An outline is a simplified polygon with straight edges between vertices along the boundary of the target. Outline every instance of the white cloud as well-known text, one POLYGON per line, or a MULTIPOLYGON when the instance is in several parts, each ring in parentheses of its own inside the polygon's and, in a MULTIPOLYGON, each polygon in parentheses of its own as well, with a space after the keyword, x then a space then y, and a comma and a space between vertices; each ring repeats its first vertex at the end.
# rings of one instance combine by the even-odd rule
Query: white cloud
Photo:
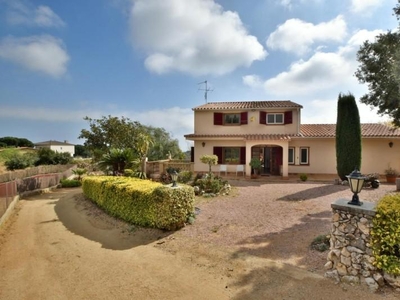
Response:
POLYGON ((339 15, 334 19, 328 22, 320 23, 316 25, 297 19, 291 19, 280 25, 278 27, 268 38, 266 44, 268 47, 274 50, 281 50, 298 54, 299 55, 305 54, 311 50, 311 46, 317 42, 340 42, 347 36, 347 26, 343 16, 339 15))
POLYGON ((6 15, 9 23, 15 25, 23 25, 43 27, 61 27, 65 26, 65 22, 48 6, 42 5, 34 7, 27 2, 25 2, 18 0, 9 0, 5 2, 8 6, 6 15))
POLYGON ((355 13, 370 13, 371 11, 372 10, 379 6, 383 4, 384 1, 382 0, 351 0, 351 10, 355 13))
POLYGON ((48 35, 43 35, 39 36, 34 36, 18 38, 10 36, 5 38, 0 41, 0 58, 11 61, 33 71, 41 72, 54 77, 59 77, 66 73, 69 57, 61 40, 48 35))
POLYGON ((255 75, 247 75, 242 77, 243 83, 243 84, 254 88, 258 88, 263 86, 263 82, 261 78, 259 76, 255 75))
POLYGON ((143 50, 148 54, 144 64, 148 70, 160 74, 176 71, 196 75, 214 74, 219 75, 229 73, 239 67, 248 67, 256 60, 263 60, 268 54, 254 36, 249 35, 239 16, 236 12, 226 11, 212 0, 170 0, 161 2, 157 0, 134 0, 130 16, 130 27, 134 46, 143 50))

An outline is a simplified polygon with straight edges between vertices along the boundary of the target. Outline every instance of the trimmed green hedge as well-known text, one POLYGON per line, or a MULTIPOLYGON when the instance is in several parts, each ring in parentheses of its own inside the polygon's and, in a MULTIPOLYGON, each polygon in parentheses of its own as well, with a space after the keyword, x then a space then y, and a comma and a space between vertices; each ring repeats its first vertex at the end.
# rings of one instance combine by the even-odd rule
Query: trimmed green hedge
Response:
POLYGON ((388 273, 396 276, 400 274, 400 194, 396 193, 397 194, 390 194, 383 197, 379 202, 376 208, 377 212, 373 220, 373 228, 371 232, 371 243, 376 267, 383 270, 388 273))
POLYGON ((106 211, 111 215, 137 225, 145 227, 151 227, 169 230, 175 230, 184 226, 189 216, 194 214, 194 191, 192 187, 184 185, 180 185, 176 188, 165 186, 160 183, 136 178, 108 176, 88 176, 83 178, 82 185, 84 195, 106 211))

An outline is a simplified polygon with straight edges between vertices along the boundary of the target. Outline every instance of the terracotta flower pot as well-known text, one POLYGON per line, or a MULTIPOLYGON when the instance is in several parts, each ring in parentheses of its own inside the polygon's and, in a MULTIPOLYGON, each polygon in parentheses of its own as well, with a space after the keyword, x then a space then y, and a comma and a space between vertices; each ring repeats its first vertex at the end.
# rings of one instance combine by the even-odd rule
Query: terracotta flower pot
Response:
POLYGON ((386 175, 386 179, 387 183, 395 183, 396 181, 397 176, 395 175, 386 175))

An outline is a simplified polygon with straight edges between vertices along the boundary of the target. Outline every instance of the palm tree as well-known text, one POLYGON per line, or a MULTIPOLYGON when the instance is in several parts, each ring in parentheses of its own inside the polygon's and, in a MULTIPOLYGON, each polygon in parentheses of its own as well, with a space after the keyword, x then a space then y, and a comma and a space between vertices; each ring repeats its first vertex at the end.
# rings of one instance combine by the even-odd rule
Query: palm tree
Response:
POLYGON ((133 160, 134 160, 133 155, 131 149, 111 149, 109 153, 103 155, 102 159, 100 160, 99 165, 101 168, 106 169, 112 168, 113 175, 117 175, 125 173, 124 172, 125 168, 132 164, 133 160))

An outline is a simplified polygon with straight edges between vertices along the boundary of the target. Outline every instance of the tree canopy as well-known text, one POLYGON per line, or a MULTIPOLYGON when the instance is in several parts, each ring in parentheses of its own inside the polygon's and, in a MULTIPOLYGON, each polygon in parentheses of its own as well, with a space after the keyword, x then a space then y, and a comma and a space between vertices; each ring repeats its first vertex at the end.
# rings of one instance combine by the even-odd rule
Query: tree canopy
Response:
POLYGON ((145 126, 136 121, 132 121, 128 118, 122 117, 113 117, 109 115, 108 117, 104 116, 100 119, 93 119, 85 116, 84 120, 88 121, 90 129, 82 129, 79 138, 87 140, 84 143, 85 148, 91 152, 96 161, 102 160, 104 154, 110 154, 111 149, 131 149, 134 156, 143 160, 147 156, 150 161, 153 160, 167 159, 169 152, 173 158, 180 158, 183 156, 182 152, 179 148, 178 141, 171 138, 169 133, 162 128, 158 128, 150 126, 145 126))
MULTIPOLYGON (((365 41, 357 53, 357 58, 359 65, 355 75, 361 83, 367 83, 369 92, 365 95, 361 97, 360 101, 365 104, 378 108, 378 113, 387 115, 391 117, 395 126, 400 127, 400 32, 389 32, 378 35, 374 42, 365 41)), ((398 3, 394 9, 394 13, 399 21, 400 15, 400 0, 398 0, 398 3)))

